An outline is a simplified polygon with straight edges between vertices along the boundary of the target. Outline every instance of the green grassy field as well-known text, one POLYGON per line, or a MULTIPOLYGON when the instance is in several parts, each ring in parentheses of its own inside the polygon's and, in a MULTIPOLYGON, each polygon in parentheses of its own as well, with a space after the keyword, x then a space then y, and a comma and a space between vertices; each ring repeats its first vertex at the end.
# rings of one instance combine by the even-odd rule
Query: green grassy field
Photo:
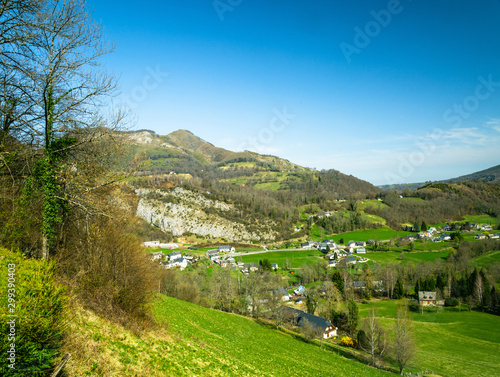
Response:
POLYGON ((159 372, 165 375, 186 376, 316 376, 380 376, 389 374, 349 360, 261 325, 247 318, 212 310, 163 296, 156 308, 157 317, 165 320, 173 341, 156 345, 164 352, 158 352, 155 361, 159 372))
POLYGON ((317 250, 287 250, 285 251, 281 251, 264 253, 260 254, 246 255, 242 256, 242 263, 259 263, 259 260, 266 258, 272 263, 277 263, 279 267, 283 267, 287 258, 293 269, 306 265, 310 264, 314 264, 318 262, 323 260, 322 257, 324 254, 317 250))
POLYGON ((351 240, 360 241, 366 241, 370 239, 381 240, 387 240, 391 238, 401 237, 405 235, 412 234, 411 232, 401 231, 396 231, 386 226, 385 226, 374 229, 368 229, 348 232, 333 236, 332 238, 337 242, 343 237, 345 243, 351 240))
POLYGON ((484 254, 478 257, 473 259, 473 263, 478 267, 482 267, 480 268, 486 267, 496 262, 500 263, 500 250, 495 250, 497 251, 492 251, 484 254))
POLYGON ((500 222, 500 219, 492 217, 486 214, 481 214, 483 215, 468 215, 464 216, 464 221, 469 221, 470 223, 477 224, 490 224, 492 225, 497 224, 497 226, 500 222))
POLYGON ((358 207, 360 210, 364 210, 366 208, 371 206, 371 207, 379 209, 382 208, 387 208, 388 206, 384 203, 382 201, 374 200, 364 200, 363 202, 359 203, 358 207))
POLYGON ((412 262, 433 261, 440 258, 445 259, 449 256, 451 250, 442 250, 444 251, 430 252, 420 252, 404 253, 404 259, 401 259, 401 253, 397 252, 377 252, 367 253, 365 256, 369 259, 381 264, 394 262, 395 263, 404 263, 412 262))
MULTIPOLYGON (((497 376, 500 363, 500 317, 479 312, 459 312, 452 309, 447 309, 440 308, 440 312, 436 314, 434 309, 423 314, 412 312, 413 324, 417 348, 416 356, 412 363, 414 371, 425 369, 434 371, 443 376, 497 376)), ((393 326, 396 313, 396 301, 392 300, 360 305, 360 317, 366 317, 369 308, 373 306, 377 307, 381 323, 389 330, 393 326)))

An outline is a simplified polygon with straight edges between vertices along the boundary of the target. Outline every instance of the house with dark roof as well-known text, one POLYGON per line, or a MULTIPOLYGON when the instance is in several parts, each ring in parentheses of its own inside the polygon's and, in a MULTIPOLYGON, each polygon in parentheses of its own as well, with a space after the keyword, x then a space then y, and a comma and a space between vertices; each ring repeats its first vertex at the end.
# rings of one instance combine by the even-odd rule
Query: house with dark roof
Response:
POLYGON ((356 264, 356 258, 353 256, 349 256, 343 259, 345 260, 346 264, 356 264))
POLYGON ((242 272, 254 272, 259 270, 259 265, 258 265, 255 263, 247 263, 243 265, 242 272))
POLYGON ((418 294, 418 300, 420 305, 425 306, 436 306, 437 301, 436 292, 423 291, 419 291, 418 294))
POLYGON ((287 289, 286 289, 282 287, 277 290, 269 292, 273 295, 275 295, 283 301, 289 301, 291 297, 287 289))
POLYGON ((298 327, 303 327, 308 321, 316 331, 318 337, 322 337, 323 339, 327 339, 337 336, 337 328, 328 320, 322 317, 316 316, 294 308, 286 307, 287 313, 298 327))

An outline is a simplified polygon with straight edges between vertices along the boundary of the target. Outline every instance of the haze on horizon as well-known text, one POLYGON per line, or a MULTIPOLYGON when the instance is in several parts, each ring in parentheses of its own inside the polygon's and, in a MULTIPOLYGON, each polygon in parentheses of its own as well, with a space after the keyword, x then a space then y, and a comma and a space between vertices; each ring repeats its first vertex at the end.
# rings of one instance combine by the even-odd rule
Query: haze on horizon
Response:
POLYGON ((89 5, 104 26, 109 40, 116 42, 116 52, 106 58, 107 70, 120 76, 121 92, 116 102, 131 109, 137 120, 137 128, 151 129, 160 134, 167 134, 178 129, 186 129, 214 145, 235 151, 249 150, 281 157, 303 166, 325 169, 332 168, 376 184, 419 182, 452 178, 498 165, 500 157, 500 0, 486 0, 479 6, 471 1, 456 2, 449 0, 439 2, 402 0, 359 2, 305 2, 297 0, 254 1, 236 0, 202 0, 134 3, 89 0, 89 5))

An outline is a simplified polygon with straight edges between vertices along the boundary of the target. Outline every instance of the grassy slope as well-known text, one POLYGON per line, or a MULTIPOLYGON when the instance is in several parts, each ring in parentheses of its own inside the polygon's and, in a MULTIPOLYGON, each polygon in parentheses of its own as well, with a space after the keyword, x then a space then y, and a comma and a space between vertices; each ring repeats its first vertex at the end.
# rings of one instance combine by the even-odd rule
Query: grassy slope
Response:
MULTIPOLYGON (((179 365, 164 369, 172 375, 207 375, 312 376, 324 375, 347 376, 371 376, 386 375, 386 373, 347 360, 336 355, 267 328, 246 318, 211 310, 171 298, 164 298, 157 311, 159 316, 167 318, 169 330, 177 340, 177 346, 183 355, 184 366, 179 365)), ((176 359, 175 355, 170 355, 169 359, 176 359)))
MULTIPOLYGON (((419 365, 414 370, 432 370, 444 376, 491 376, 498 375, 498 365, 500 365, 500 317, 478 312, 459 312, 441 308, 439 313, 432 312, 412 313, 414 331, 416 338, 417 349, 416 358, 412 361, 412 365, 419 365)), ((380 319, 384 326, 389 329, 393 325, 396 312, 396 301, 381 301, 380 302, 360 305, 360 317, 366 316, 370 307, 374 306, 378 307, 380 319)))
POLYGON ((310 264, 314 264, 322 261, 324 254, 317 250, 288 250, 282 251, 272 252, 242 256, 242 263, 257 263, 265 258, 266 258, 272 263, 277 263, 281 268, 285 263, 286 259, 288 259, 289 263, 295 268, 310 264))
POLYGON ((497 251, 491 251, 473 259, 473 263, 479 267, 486 267, 496 262, 500 263, 500 250, 495 250, 497 251))
POLYGON ((445 259, 448 257, 451 251, 449 250, 442 250, 444 251, 428 252, 420 252, 404 253, 404 260, 401 259, 401 253, 397 252, 377 252, 367 253, 365 256, 369 259, 377 262, 383 264, 392 262, 405 264, 411 261, 416 263, 424 261, 426 262, 435 260, 440 258, 445 259))
POLYGON ((354 362, 261 325, 247 318, 216 311, 168 297, 161 297, 155 308, 157 316, 166 322, 166 326, 138 336, 116 325, 95 316, 88 312, 78 310, 72 325, 67 352, 71 352, 73 356, 67 368, 68 376, 382 376, 388 373, 373 369, 362 364, 354 362))

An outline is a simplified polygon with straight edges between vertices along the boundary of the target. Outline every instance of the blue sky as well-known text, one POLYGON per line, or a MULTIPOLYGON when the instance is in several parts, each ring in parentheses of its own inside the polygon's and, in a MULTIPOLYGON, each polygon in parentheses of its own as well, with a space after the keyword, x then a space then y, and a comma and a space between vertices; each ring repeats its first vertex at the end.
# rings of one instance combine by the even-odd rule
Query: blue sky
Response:
POLYGON ((500 164, 500 0, 485 0, 480 2, 443 0, 438 2, 421 0, 360 1, 246 0, 179 0, 134 2, 126 0, 120 2, 89 0, 88 4, 105 28, 106 37, 117 45, 115 53, 105 58, 108 70, 120 77, 122 95, 119 100, 131 108, 137 120, 137 128, 151 129, 160 134, 167 134, 178 129, 186 129, 217 146, 236 151, 247 149, 279 156, 301 165, 321 169, 335 169, 378 184, 424 181, 451 178, 500 164))

